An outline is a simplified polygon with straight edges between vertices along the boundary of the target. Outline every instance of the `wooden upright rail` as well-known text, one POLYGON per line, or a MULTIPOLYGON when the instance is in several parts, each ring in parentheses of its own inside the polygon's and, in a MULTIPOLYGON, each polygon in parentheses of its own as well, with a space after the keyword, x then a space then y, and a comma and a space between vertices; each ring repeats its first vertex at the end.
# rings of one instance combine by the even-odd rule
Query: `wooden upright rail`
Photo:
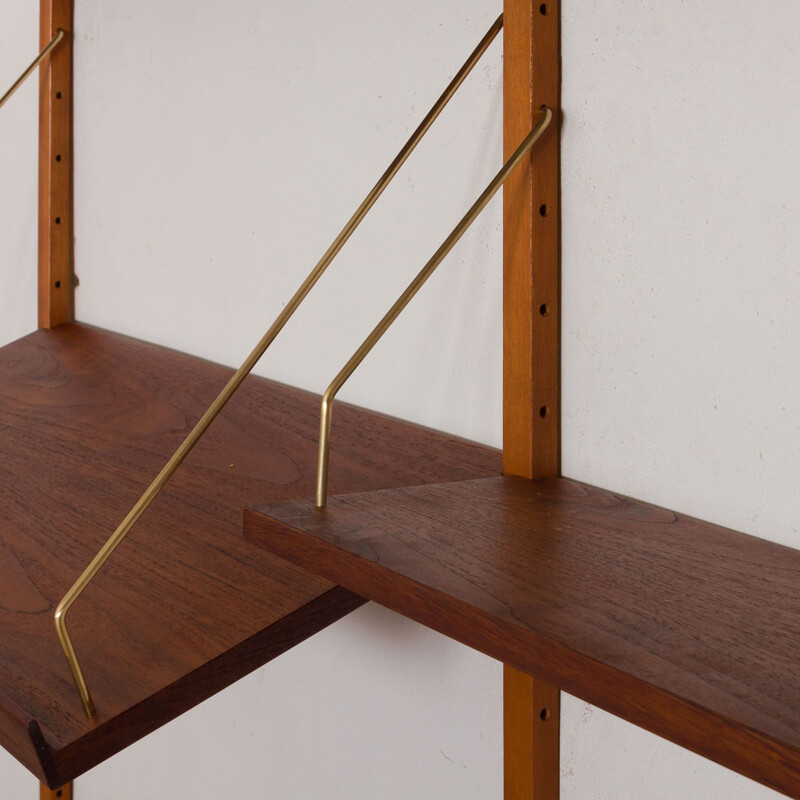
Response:
POLYGON ((39 177, 39 258, 38 323, 40 328, 50 328, 73 320, 73 273, 72 152, 72 54, 73 0, 40 0, 40 41, 43 48, 61 28, 67 36, 40 68, 39 177))
MULTIPOLYGON (((560 1, 504 0, 504 152, 506 157, 530 128, 542 103, 550 106, 556 118, 539 143, 527 169, 518 169, 504 187, 504 407, 503 473, 537 479, 560 474, 560 22, 560 1)), ((506 664, 504 670, 505 800, 559 800, 560 690, 506 664)))
POLYGON ((42 783, 40 786, 40 800, 73 800, 73 784, 71 782, 57 789, 51 789, 42 783))

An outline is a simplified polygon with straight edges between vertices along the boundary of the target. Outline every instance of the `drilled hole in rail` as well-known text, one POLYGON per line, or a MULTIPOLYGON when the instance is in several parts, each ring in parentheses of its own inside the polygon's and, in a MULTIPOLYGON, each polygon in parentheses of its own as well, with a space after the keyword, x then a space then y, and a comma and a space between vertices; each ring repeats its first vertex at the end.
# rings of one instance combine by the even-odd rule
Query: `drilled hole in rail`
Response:
POLYGON ((547 5, 546 3, 542 3, 539 8, 540 14, 543 15, 547 15, 548 13, 547 5))
POLYGON ((550 718, 550 713, 548 708, 543 708, 540 712, 539 716, 542 721, 546 721, 550 718))
POLYGON ((60 92, 56 92, 56 99, 62 99, 62 92, 58 91, 60 92))
POLYGON ((540 305, 539 310, 540 316, 544 317, 548 316, 549 312, 549 308, 547 304, 545 303, 540 305))
POLYGON ((55 223, 56 225, 60 225, 61 223, 61 217, 56 217, 55 219, 55 223))
POLYGON ((61 162, 62 158, 63 157, 59 154, 58 153, 55 157, 56 162, 61 162))
POLYGON ((544 419, 544 418, 548 417, 550 412, 548 407, 545 405, 546 406, 541 406, 539 410, 540 417, 544 419))
POLYGON ((55 288, 57 289, 61 288, 61 281, 59 280, 54 283, 55 288))
POLYGON ((547 204, 542 204, 539 209, 540 216, 544 217, 548 217, 549 211, 547 204))
POLYGON ((58 798, 62 797, 63 791, 60 789, 56 791, 55 796, 58 798))

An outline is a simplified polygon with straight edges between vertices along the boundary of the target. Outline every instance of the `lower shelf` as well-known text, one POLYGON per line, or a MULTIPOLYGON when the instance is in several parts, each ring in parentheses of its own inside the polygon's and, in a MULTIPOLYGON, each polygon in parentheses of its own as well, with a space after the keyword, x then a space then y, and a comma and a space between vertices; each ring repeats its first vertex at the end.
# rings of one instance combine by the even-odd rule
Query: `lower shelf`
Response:
POLYGON ((422 623, 792 797, 800 797, 800 552, 563 478, 536 481, 497 477, 332 497, 326 509, 316 510, 311 499, 266 505, 246 511, 245 528, 247 539, 321 576, 422 623))
MULTIPOLYGON (((85 718, 52 624, 55 605, 114 529, 230 376, 231 370, 184 354, 76 323, 34 333, 0 350, 0 743, 50 787, 60 786, 362 604, 363 599, 241 540, 242 507, 257 500, 287 500, 314 491, 319 410, 317 397, 258 378, 250 378, 70 612, 70 630, 99 713, 91 719, 85 718)), ((501 456, 495 451, 345 405, 337 406, 332 482, 343 492, 499 473, 501 456)))

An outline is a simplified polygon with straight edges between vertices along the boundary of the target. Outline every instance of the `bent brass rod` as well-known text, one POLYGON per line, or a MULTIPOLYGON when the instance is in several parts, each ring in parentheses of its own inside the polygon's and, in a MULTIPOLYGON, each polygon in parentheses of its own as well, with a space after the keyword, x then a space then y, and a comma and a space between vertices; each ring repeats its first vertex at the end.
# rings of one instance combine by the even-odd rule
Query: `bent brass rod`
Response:
POLYGON ((553 117, 549 107, 543 106, 537 123, 443 243, 334 379, 323 395, 321 409, 316 502, 316 508, 324 508, 327 500, 327 494, 332 408, 334 398, 343 385, 428 279, 474 221, 547 127, 553 117))
POLYGON ((56 631, 87 717, 95 714, 95 707, 66 626, 66 613, 164 486, 256 364, 374 204, 501 29, 503 23, 502 14, 494 23, 365 199, 262 338, 142 496, 57 606, 54 617, 56 631))
POLYGON ((0 99, 0 109, 45 58, 50 54, 66 35, 62 29, 58 29, 54 37, 34 61, 30 65, 4 95, 0 99))

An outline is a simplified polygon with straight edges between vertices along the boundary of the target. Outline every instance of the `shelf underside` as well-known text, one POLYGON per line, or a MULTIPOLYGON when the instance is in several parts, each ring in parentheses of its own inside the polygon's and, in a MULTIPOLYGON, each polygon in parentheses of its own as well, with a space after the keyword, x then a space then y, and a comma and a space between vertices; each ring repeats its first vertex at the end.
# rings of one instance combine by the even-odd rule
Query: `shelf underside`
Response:
MULTIPOLYGON (((34 333, 0 350, 0 743, 45 782, 54 787, 78 775, 362 604, 362 599, 242 540, 242 508, 253 502, 287 500, 313 492, 319 408, 315 396, 258 378, 249 378, 169 484, 70 612, 69 627, 99 713, 90 722, 83 714, 51 621, 54 607, 228 379, 232 370, 189 356, 77 323, 34 333)), ((341 404, 337 409, 330 480, 335 491, 358 491, 500 473, 498 452, 341 404)))
POLYGON ((619 716, 791 796, 800 798, 800 552, 563 478, 538 481, 497 477, 485 479, 332 497, 326 509, 317 511, 310 500, 265 505, 245 512, 246 538, 321 576, 568 691, 619 716))

